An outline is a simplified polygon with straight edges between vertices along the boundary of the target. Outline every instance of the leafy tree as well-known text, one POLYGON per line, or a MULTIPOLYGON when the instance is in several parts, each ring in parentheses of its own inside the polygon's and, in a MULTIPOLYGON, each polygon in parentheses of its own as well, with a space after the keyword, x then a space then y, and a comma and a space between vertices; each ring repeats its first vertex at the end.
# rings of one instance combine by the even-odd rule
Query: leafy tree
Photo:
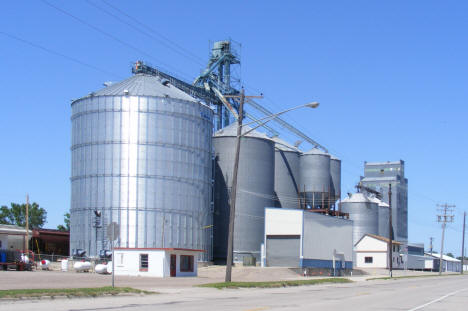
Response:
MULTIPOLYGON (((15 225, 25 227, 26 223, 26 204, 11 203, 10 207, 4 206, 0 206, 0 224, 4 224, 15 225)), ((47 213, 45 209, 40 207, 36 202, 29 205, 29 228, 42 228, 45 223, 46 223, 47 213)))
POLYGON ((57 228, 60 231, 70 231, 70 213, 65 213, 64 216, 64 225, 58 225, 57 228))
POLYGON ((455 257, 452 253, 448 252, 450 253, 445 254, 450 257, 455 258, 455 257))

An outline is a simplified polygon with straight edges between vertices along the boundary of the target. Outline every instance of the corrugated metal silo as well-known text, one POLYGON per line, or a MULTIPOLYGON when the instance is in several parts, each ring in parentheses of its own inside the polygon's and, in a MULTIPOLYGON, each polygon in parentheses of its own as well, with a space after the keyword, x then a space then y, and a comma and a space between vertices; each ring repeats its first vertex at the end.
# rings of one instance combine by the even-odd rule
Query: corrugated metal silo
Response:
POLYGON ((331 156, 330 161, 330 170, 331 194, 330 192, 331 198, 331 204, 335 204, 338 199, 339 201, 341 194, 341 160, 333 156, 331 156))
POLYGON ((305 197, 308 206, 312 208, 329 208, 329 195, 331 191, 330 186, 330 155, 316 148, 314 148, 300 156, 300 183, 301 195, 305 197))
POLYGON ((385 237, 389 237, 388 233, 389 231, 389 205, 386 203, 374 197, 370 198, 370 199, 378 205, 378 235, 385 237))
POLYGON ((354 193, 349 197, 342 200, 341 205, 341 210, 345 213, 349 213, 349 219, 353 221, 353 246, 361 239, 363 235, 367 234, 372 234, 379 235, 378 218, 378 204, 369 199, 365 194, 361 193, 354 193))
POLYGON ((212 168, 211 152, 212 126, 212 110, 178 89, 154 76, 139 74, 127 79, 72 102, 72 149, 71 244, 70 249, 83 249, 92 256, 101 249, 110 249, 105 227, 112 222, 120 224, 120 234, 116 246, 134 248, 164 248, 175 247, 206 250, 201 260, 211 260, 211 232, 212 216, 210 212, 212 168), (94 211, 101 212, 101 228, 96 229, 94 225, 94 211))
MULTIPOLYGON (((274 206, 274 143, 267 136, 253 130, 246 136, 241 138, 240 153, 234 234, 234 261, 242 262, 244 257, 255 257, 258 263, 260 259, 260 248, 264 238, 264 208, 274 206)), ((229 197, 231 188, 235 154, 237 123, 234 123, 216 132, 213 138, 213 144, 215 152, 215 199, 214 222, 214 235, 213 239, 215 259, 226 260, 229 217, 229 197)), ((243 132, 248 131, 249 127, 244 127, 243 132)))
POLYGON ((300 190, 299 187, 299 163, 300 151, 295 147, 289 144, 283 140, 276 137, 271 139, 275 142, 275 163, 274 190, 276 198, 275 206, 283 208, 293 208, 291 209, 301 208, 299 197, 300 190))

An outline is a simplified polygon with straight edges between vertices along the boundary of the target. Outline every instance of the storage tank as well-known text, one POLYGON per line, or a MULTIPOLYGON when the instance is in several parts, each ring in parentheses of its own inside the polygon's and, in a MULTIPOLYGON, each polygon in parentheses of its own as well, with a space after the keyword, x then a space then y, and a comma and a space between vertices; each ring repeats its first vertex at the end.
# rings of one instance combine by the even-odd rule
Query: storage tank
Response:
POLYGON ((341 197, 341 160, 336 157, 332 156, 330 158, 330 186, 331 204, 334 205, 341 197))
POLYGON ((353 221, 353 246, 366 234, 372 234, 377 235, 379 234, 378 219, 378 204, 372 201, 363 193, 354 193, 349 197, 342 200, 341 207, 342 212, 349 213, 349 219, 353 221))
POLYGON ((212 169, 212 110, 164 80, 151 75, 137 74, 126 80, 109 86, 72 102, 72 116, 71 231, 71 249, 85 249, 88 256, 96 256, 101 249, 110 249, 110 244, 106 235, 106 226, 115 221, 121 229, 115 247, 130 248, 181 248, 205 250, 202 260, 211 260, 211 214, 210 210, 212 169))
POLYGON ((297 209, 297 208, 301 208, 301 203, 299 200, 299 195, 300 191, 299 186, 299 163, 300 151, 295 147, 291 145, 279 138, 276 137, 271 139, 275 142, 275 161, 274 190, 276 199, 275 204, 276 207, 297 209))
POLYGON ((307 205, 311 208, 329 208, 330 199, 329 195, 331 191, 330 186, 330 155, 316 148, 314 148, 300 156, 300 188, 302 197, 305 197, 307 205))
MULTIPOLYGON (((264 208, 274 206, 274 143, 265 135, 256 131, 253 131, 241 138, 238 174, 235 221, 234 228, 234 241, 233 245, 234 251, 233 257, 235 262, 243 262, 244 257, 255 258, 259 263, 261 244, 264 240, 264 208)), ((228 228, 229 220, 229 197, 231 189, 235 154, 237 123, 234 123, 214 133, 213 144, 215 152, 215 177, 214 234, 213 239, 215 260, 225 261, 227 253, 228 228)), ((243 127, 243 134, 250 129, 247 127, 243 127)))
POLYGON ((374 197, 370 197, 370 199, 378 205, 378 235, 389 238, 388 231, 389 233, 389 205, 386 203, 374 197))

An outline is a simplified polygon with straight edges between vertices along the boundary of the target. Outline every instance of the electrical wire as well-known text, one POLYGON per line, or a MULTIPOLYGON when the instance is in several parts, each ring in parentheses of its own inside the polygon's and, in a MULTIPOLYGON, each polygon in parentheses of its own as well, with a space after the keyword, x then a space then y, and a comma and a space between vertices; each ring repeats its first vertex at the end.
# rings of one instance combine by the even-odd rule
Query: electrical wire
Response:
MULTIPOLYGON (((169 72, 171 71, 166 68, 172 68, 179 72, 181 72, 171 65, 167 64, 155 59, 152 55, 136 47, 131 44, 124 41, 112 34, 99 28, 88 22, 78 17, 59 7, 54 5, 46 0, 40 0, 45 4, 67 16, 84 25, 99 33, 108 37, 124 46, 137 52, 149 58, 154 60, 163 65, 160 67, 169 72)), ((187 76, 184 77, 187 78, 187 76)))
POLYGON ((78 64, 92 69, 99 72, 112 76, 119 79, 123 79, 123 77, 115 73, 108 71, 87 63, 75 58, 56 51, 38 44, 19 37, 17 36, 0 30, 0 34, 1 34, 9 38, 23 43, 28 45, 46 52, 50 54, 58 56, 78 64))

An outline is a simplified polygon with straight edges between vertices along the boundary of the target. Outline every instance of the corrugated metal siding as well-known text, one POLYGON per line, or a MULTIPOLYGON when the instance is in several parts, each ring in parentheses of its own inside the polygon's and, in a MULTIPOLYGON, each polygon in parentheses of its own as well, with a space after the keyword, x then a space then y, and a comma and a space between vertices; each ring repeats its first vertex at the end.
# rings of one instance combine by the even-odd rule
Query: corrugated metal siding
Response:
POLYGON ((300 267, 300 236, 267 236, 266 241, 266 265, 269 267, 300 267))
POLYGON ((91 96, 75 101, 72 105, 72 148, 71 249, 81 248, 86 250, 88 255, 95 255, 97 250, 110 248, 105 233, 106 226, 113 221, 120 224, 121 233, 116 245, 122 247, 177 247, 195 249, 205 249, 204 260, 210 260, 210 229, 201 229, 212 224, 210 207, 211 185, 211 154, 212 110, 196 102, 162 97, 138 96, 91 96), (98 230, 96 243, 96 231, 93 227, 94 210, 102 211, 102 229, 98 230))

